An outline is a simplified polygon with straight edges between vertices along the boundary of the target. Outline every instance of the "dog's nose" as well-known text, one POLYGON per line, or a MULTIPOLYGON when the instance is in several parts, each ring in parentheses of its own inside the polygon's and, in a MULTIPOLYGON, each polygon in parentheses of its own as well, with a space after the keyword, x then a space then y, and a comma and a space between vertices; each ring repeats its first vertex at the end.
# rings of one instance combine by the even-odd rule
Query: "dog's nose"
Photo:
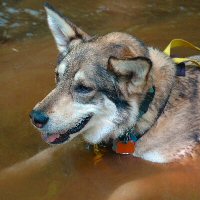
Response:
POLYGON ((29 115, 32 120, 33 124, 38 128, 41 128, 48 122, 49 118, 45 113, 39 110, 34 110, 29 114, 31 115, 29 115))

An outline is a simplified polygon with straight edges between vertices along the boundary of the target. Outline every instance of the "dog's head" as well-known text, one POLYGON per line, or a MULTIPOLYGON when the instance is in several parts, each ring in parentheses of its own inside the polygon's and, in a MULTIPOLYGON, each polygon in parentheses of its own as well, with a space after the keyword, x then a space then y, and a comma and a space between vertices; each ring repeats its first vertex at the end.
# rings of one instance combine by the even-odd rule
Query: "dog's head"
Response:
POLYGON ((47 12, 48 23, 57 45, 59 52, 59 57, 56 69, 56 87, 39 103, 35 107, 30 115, 33 123, 40 130, 45 141, 52 144, 59 144, 70 140, 77 135, 82 134, 86 140, 92 143, 97 143, 111 137, 116 137, 129 127, 135 125, 138 114, 138 108, 142 97, 146 88, 148 76, 151 66, 151 62, 148 58, 148 52, 145 46, 139 41, 128 34, 120 33, 111 33, 101 37, 91 37, 48 5, 45 8, 47 12))

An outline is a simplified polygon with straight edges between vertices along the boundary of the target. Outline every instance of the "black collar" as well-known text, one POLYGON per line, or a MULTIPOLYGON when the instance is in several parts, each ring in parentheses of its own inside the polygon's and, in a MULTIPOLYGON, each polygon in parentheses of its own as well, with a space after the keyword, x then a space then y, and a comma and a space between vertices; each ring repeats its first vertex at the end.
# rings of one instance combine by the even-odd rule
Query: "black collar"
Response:
MULTIPOLYGON (((155 86, 154 86, 150 88, 146 94, 144 98, 144 99, 140 105, 139 110, 139 114, 137 118, 137 121, 147 112, 150 104, 152 102, 155 95, 155 86)), ((128 142, 130 140, 134 141, 135 143, 142 135, 136 131, 134 127, 130 128, 128 128, 123 134, 118 137, 119 140, 124 142, 128 142)))
MULTIPOLYGON (((150 104, 153 100, 156 91, 155 86, 154 86, 150 88, 146 94, 144 99, 141 104, 139 110, 139 115, 137 119, 137 121, 147 112, 150 104)), ((142 134, 136 131, 134 127, 127 129, 123 134, 118 137, 119 140, 122 141, 126 142, 130 140, 134 141, 135 142, 146 133, 149 129, 147 130, 142 134)), ((176 65, 176 76, 185 76, 185 63, 180 63, 176 65)), ((158 114, 155 120, 156 122, 158 119, 164 111, 165 108, 169 99, 171 92, 172 89, 171 89, 168 96, 163 104, 160 108, 158 112, 158 114)))
MULTIPOLYGON (((143 133, 142 134, 136 131, 134 127, 127 129, 123 134, 118 137, 118 139, 114 140, 112 144, 112 148, 116 153, 127 154, 133 153, 135 148, 134 145, 135 142, 145 134, 148 130, 152 128, 152 126, 156 123, 153 123, 150 128, 143 133)), ((144 99, 141 104, 139 108, 139 114, 137 120, 137 121, 148 111, 150 103, 152 102, 155 95, 156 89, 154 85, 152 88, 150 88, 146 94, 144 99)), ((164 111, 169 99, 173 87, 172 86, 167 97, 165 101, 161 106, 158 112, 158 114, 154 122, 156 122, 160 116, 161 116, 164 111)), ((185 76, 185 64, 183 63, 181 63, 177 65, 176 72, 176 76, 185 76)))

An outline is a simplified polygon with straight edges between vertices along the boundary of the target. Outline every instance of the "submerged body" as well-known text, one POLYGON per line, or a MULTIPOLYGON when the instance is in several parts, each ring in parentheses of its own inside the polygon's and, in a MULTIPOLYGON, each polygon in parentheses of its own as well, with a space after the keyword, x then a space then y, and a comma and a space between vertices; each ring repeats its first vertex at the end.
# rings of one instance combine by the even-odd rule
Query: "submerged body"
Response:
POLYGON ((111 33, 101 37, 91 37, 77 27, 67 19, 63 17, 49 5, 46 5, 49 26, 53 34, 60 53, 59 60, 56 69, 56 87, 45 99, 38 103, 31 114, 32 121, 36 127, 40 130, 45 141, 51 144, 59 144, 67 142, 80 134, 90 143, 94 144, 111 139, 116 139, 128 129, 133 127, 143 136, 136 142, 136 149, 133 155, 150 161, 164 163, 176 160, 189 155, 193 156, 194 150, 198 147, 200 135, 200 116, 199 97, 200 87, 198 83, 200 80, 200 70, 193 66, 186 66, 186 77, 176 77, 176 67, 171 58, 158 50, 147 46, 137 39, 125 33, 111 33), (139 108, 146 94, 151 87, 155 87, 155 95, 146 113, 138 120, 139 108))

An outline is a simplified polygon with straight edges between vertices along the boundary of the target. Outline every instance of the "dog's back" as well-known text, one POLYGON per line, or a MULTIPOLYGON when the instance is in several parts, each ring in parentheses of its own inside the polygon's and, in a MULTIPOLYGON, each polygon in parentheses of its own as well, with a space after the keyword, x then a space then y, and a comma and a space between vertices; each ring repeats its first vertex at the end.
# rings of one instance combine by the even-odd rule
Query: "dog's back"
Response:
MULTIPOLYGON (((197 152, 198 145, 200 142, 200 85, 200 68, 196 66, 190 62, 185 64, 185 76, 175 76, 175 82, 170 92, 169 90, 169 98, 167 102, 164 111, 150 131, 141 138, 137 143, 136 151, 134 156, 139 156, 145 159, 157 162, 167 162, 188 156, 194 157, 197 152)), ((200 61, 200 56, 194 56, 190 58, 195 60, 200 61)))

